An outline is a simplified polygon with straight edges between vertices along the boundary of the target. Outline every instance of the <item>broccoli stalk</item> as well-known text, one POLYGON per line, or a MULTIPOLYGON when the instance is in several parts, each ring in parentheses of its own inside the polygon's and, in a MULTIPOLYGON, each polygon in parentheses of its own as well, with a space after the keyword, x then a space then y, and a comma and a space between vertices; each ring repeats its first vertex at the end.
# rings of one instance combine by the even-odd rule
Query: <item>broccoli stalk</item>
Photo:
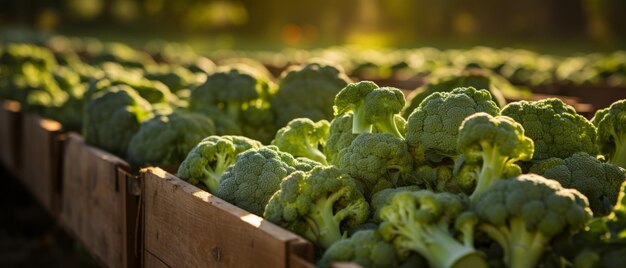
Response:
MULTIPOLYGON (((534 148, 533 141, 524 135, 524 130, 521 125, 509 117, 501 116, 494 117, 486 113, 477 113, 470 116, 463 121, 460 128, 457 143, 458 151, 463 152, 465 162, 470 165, 482 162, 481 168, 477 178, 476 187, 470 197, 471 200, 474 200, 484 193, 495 181, 514 175, 518 175, 522 170, 514 163, 520 160, 529 160, 532 156, 534 148)), ((461 169, 461 172, 473 172, 473 169, 461 169)), ((462 178, 473 177, 468 175, 458 174, 462 178)))
POLYGON ((473 236, 473 231, 476 220, 470 221, 464 218, 462 223, 458 224, 460 231, 465 232, 463 243, 457 241, 452 234, 449 226, 452 220, 460 214, 464 206, 459 197, 448 193, 437 193, 427 190, 420 191, 399 193, 395 195, 389 205, 381 209, 380 214, 383 221, 380 227, 380 232, 385 239, 392 241, 398 252, 402 255, 406 255, 411 251, 417 252, 427 259, 431 267, 441 268, 448 267, 487 267, 487 264, 480 254, 473 246, 473 239, 466 239, 473 236))
POLYGON ((608 157, 610 163, 617 165, 621 167, 626 168, 626 132, 625 132, 620 135, 618 135, 614 130, 610 133, 614 140, 615 145, 615 149, 612 154, 611 153, 608 157))
POLYGON ((319 198, 315 203, 311 211, 305 218, 305 219, 310 231, 304 234, 306 238, 312 241, 318 241, 315 243, 320 245, 324 248, 328 248, 334 243, 346 237, 347 233, 345 232, 341 233, 340 223, 348 216, 352 213, 357 213, 359 208, 353 205, 343 208, 335 213, 334 210, 335 203, 348 191, 344 188, 339 191, 330 194, 325 198, 319 198))
POLYGON ((511 268, 519 268, 534 267, 542 255, 545 247, 549 243, 550 239, 539 232, 531 232, 527 231, 527 227, 523 219, 518 217, 510 218, 507 226, 500 226, 496 227, 491 225, 480 225, 479 229, 484 232, 498 243, 503 246, 505 263, 511 268))

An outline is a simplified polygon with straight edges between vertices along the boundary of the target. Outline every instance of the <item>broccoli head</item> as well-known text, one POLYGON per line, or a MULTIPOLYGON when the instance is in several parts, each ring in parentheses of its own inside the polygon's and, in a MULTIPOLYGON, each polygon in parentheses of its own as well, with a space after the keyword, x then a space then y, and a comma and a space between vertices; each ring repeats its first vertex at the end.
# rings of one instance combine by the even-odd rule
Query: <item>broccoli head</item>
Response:
POLYGON ((322 120, 315 122, 307 118, 296 118, 291 121, 284 127, 278 130, 272 144, 276 146, 282 151, 289 153, 296 157, 305 157, 314 160, 323 164, 326 164, 326 158, 322 151, 328 136, 329 126, 329 122, 325 120, 322 120))
POLYGON ((559 99, 552 98, 535 101, 521 101, 510 103, 501 111, 501 115, 508 116, 521 124, 525 130, 525 134, 534 141, 535 149, 532 160, 540 160, 547 159, 551 157, 566 158, 577 152, 585 152, 591 155, 595 155, 597 151, 595 143, 596 139, 596 129, 587 119, 576 113, 573 107, 564 103, 559 99))
POLYGON ((215 106, 227 112, 233 118, 240 121, 241 112, 256 102, 268 97, 271 93, 271 87, 268 79, 251 68, 245 68, 241 66, 231 67, 220 68, 214 73, 208 76, 205 82, 192 90, 190 98, 189 109, 193 111, 209 105, 215 106))
POLYGON ((258 215, 262 215, 265 207, 272 196, 280 187, 281 181, 290 174, 295 171, 298 161, 288 153, 282 152, 275 146, 266 146, 258 149, 250 149, 238 155, 234 164, 227 168, 219 180, 218 185, 218 190, 216 194, 220 198, 252 213, 258 215))
POLYGON ((533 165, 530 169, 531 173, 539 174, 547 178, 558 181, 563 187, 576 189, 587 197, 591 208, 595 216, 601 216, 609 214, 616 203, 620 187, 626 178, 626 171, 618 166, 608 163, 604 163, 592 156, 584 152, 579 152, 565 159, 555 158, 546 159, 533 165))
POLYGON ((104 77, 100 77, 89 82, 89 85, 85 94, 85 99, 88 100, 96 92, 101 91, 109 87, 120 85, 127 85, 136 91, 144 99, 151 103, 168 103, 176 100, 176 95, 172 94, 170 90, 163 83, 156 81, 152 81, 145 78, 140 73, 127 70, 115 65, 111 65, 104 77))
POLYGON ((359 134, 352 134, 352 113, 337 115, 330 123, 326 145, 323 149, 323 151, 329 164, 338 165, 341 161, 340 152, 350 146, 352 142, 359 134))
POLYGON ((209 117, 214 121, 217 135, 242 135, 243 132, 236 119, 232 117, 224 111, 214 106, 208 105, 195 110, 194 111, 205 115, 209 117))
POLYGON ((626 168, 626 100, 621 100, 612 104, 610 107, 603 109, 597 111, 594 117, 591 121, 597 128, 597 144, 600 150, 600 153, 606 156, 608 161, 623 168, 626 168))
POLYGON ((405 176, 412 170, 413 162, 407 146, 404 140, 388 133, 365 133, 359 135, 342 153, 342 159, 338 166, 355 179, 365 186, 365 192, 368 197, 373 194, 378 190, 395 186, 405 176))
POLYGON ((177 176, 190 183, 196 185, 202 183, 211 193, 215 194, 218 192, 220 179, 227 168, 234 164, 239 154, 249 149, 258 149, 263 146, 260 142, 241 136, 217 136, 213 135, 205 138, 196 145, 187 155, 185 159, 181 164, 178 170, 177 176))
POLYGON ((429 190, 420 190, 418 191, 407 191, 395 194, 387 206, 383 207, 380 211, 380 216, 382 220, 379 230, 385 240, 392 242, 397 252, 402 256, 406 256, 411 252, 417 252, 426 259, 431 267, 441 268, 458 267, 487 267, 487 263, 473 245, 474 227, 478 221, 476 215, 469 213, 462 213, 467 206, 459 196, 447 192, 435 193, 429 190), (458 241, 455 237, 454 229, 458 230, 461 234, 462 241, 458 241))
POLYGON ((417 164, 441 161, 444 157, 455 158, 458 154, 456 144, 459 128, 465 118, 477 112, 484 112, 491 115, 498 115, 499 108, 487 90, 477 90, 470 87, 468 88, 457 88, 450 92, 436 92, 427 97, 409 116, 406 128, 406 141, 417 164))
POLYGON ((483 231, 500 245, 504 252, 504 262, 508 267, 517 268, 528 268, 535 267, 551 240, 558 235, 570 235, 583 229, 588 221, 592 218, 592 213, 588 206, 587 198, 576 190, 564 188, 557 182, 535 174, 524 174, 510 179, 497 181, 482 194, 472 205, 472 209, 478 216, 480 220, 479 229, 483 231))
POLYGON ((321 248, 326 249, 341 239, 345 238, 349 229, 365 222, 369 215, 369 206, 353 179, 334 166, 326 167, 317 167, 309 172, 296 171, 285 178, 280 184, 280 188, 271 198, 265 209, 264 217, 273 222, 305 237, 321 248))
POLYGON ((321 63, 310 63, 303 66, 298 66, 292 67, 283 73, 280 80, 277 93, 271 101, 271 107, 277 119, 276 124, 277 127, 282 127, 295 118, 309 118, 314 121, 325 119, 330 120, 333 116, 333 100, 336 94, 351 81, 338 67, 321 63))
POLYGON ((332 262, 350 262, 355 263, 363 267, 374 268, 378 268, 397 267, 399 262, 393 245, 383 239, 377 230, 363 230, 355 233, 349 238, 338 241, 325 251, 323 255, 317 264, 320 267, 332 267, 332 262))
POLYGON ((158 115, 141 123, 139 130, 131 139, 128 149, 127 157, 130 163, 138 167, 153 166, 162 166, 168 169, 176 169, 184 159, 188 152, 205 137, 215 134, 215 128, 212 120, 202 114, 176 111, 166 115, 158 115))
POLYGON ((85 102, 85 110, 83 120, 83 129, 82 133, 85 137, 86 143, 103 149, 121 157, 125 157, 127 152, 130 141, 135 133, 139 130, 141 122, 152 117, 151 111, 152 107, 146 100, 142 98, 131 88, 125 85, 119 85, 94 93, 92 97, 85 102))
POLYGON ((419 186, 411 185, 413 186, 405 186, 396 188, 392 188, 384 189, 373 194, 370 202, 372 214, 371 222, 379 223, 382 221, 380 217, 380 210, 384 207, 390 204, 391 201, 395 194, 410 191, 416 191, 421 190, 419 186))
MULTIPOLYGON (((463 153, 464 159, 467 164, 476 164, 481 163, 480 171, 478 175, 475 189, 470 197, 473 200, 480 196, 484 191, 496 181, 506 178, 505 175, 511 175, 511 170, 520 172, 515 175, 521 174, 521 168, 514 163, 521 160, 530 160, 533 154, 534 147, 532 140, 524 135, 524 128, 510 117, 502 116, 492 116, 486 113, 480 112, 468 117, 463 121, 459 130, 457 142, 457 150, 463 153)), ((467 175, 459 174, 464 180, 473 175, 474 171, 470 168, 461 172, 470 172, 471 175, 467 175)), ((469 182, 465 181, 461 184, 465 185, 469 182)))
POLYGON ((395 116, 401 112, 405 104, 404 94, 398 88, 386 87, 380 88, 374 83, 370 81, 362 81, 355 83, 351 83, 344 88, 335 96, 334 109, 336 115, 353 112, 353 118, 352 131, 354 134, 365 133, 372 133, 375 125, 378 131, 385 133, 390 133, 403 139, 403 135, 396 124, 395 116))

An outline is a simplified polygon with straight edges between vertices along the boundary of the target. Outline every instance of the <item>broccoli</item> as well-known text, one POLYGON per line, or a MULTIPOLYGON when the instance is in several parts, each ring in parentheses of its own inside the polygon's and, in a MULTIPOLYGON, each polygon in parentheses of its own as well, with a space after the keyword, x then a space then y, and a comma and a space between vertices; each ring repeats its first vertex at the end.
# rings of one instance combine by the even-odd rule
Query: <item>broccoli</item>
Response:
POLYGON ((379 190, 397 185, 399 180, 411 171, 413 166, 413 161, 404 140, 388 133, 365 133, 359 135, 342 153, 342 159, 338 166, 355 179, 364 185, 366 196, 369 196, 379 190))
MULTIPOLYGON (((463 121, 459 130, 457 142, 457 150, 463 153, 464 159, 467 164, 473 164, 481 163, 480 171, 477 178, 476 187, 470 197, 473 201, 485 192, 488 187, 497 181, 511 175, 519 175, 522 169, 514 163, 521 160, 530 160, 533 154, 534 147, 532 140, 524 135, 524 130, 521 125, 510 118, 505 116, 492 116, 486 113, 480 112, 468 117, 463 121)), ((473 176, 474 171, 471 169, 461 171, 468 172, 472 175, 467 175, 459 174, 464 180, 469 176, 473 176)), ((468 185, 467 180, 461 184, 468 185)))
POLYGON ((419 186, 412 185, 414 186, 407 186, 395 188, 390 188, 379 191, 377 193, 373 194, 370 202, 372 214, 372 221, 379 224, 382 220, 380 217, 380 210, 384 207, 390 204, 391 200, 396 194, 409 191, 416 191, 421 190, 419 186))
POLYGON ((236 119, 232 117, 225 112, 214 106, 208 105, 195 110, 195 112, 201 113, 209 117, 214 121, 216 129, 216 133, 219 135, 242 135, 243 132, 236 119))
POLYGON ((324 166, 324 165, 318 162, 305 157, 297 157, 296 160, 297 161, 295 166, 294 166, 296 170, 307 172, 318 166, 324 166))
POLYGON ((242 111, 240 122, 242 133, 246 136, 260 141, 264 144, 269 144, 275 136, 277 130, 274 123, 275 117, 269 105, 269 102, 261 101, 263 102, 258 102, 253 106, 249 106, 246 110, 242 111))
POLYGON ((380 216, 382 220, 379 230, 385 240, 391 241, 400 256, 406 256, 411 252, 417 252, 427 260, 431 267, 439 268, 450 267, 487 267, 487 262, 473 246, 474 228, 478 220, 474 214, 465 213, 461 214, 467 206, 459 196, 449 193, 435 193, 429 190, 412 191, 407 191, 395 194, 387 206, 383 207, 380 211, 380 216), (462 243, 457 240, 451 225, 461 233, 462 243))
POLYGON ((124 158, 126 155, 130 141, 134 134, 139 130, 141 122, 152 117, 151 110, 151 105, 146 100, 142 98, 131 88, 125 85, 118 85, 95 93, 85 104, 85 110, 83 120, 83 134, 87 144, 93 145, 124 158))
POLYGON ((480 220, 478 227, 501 246, 504 252, 504 262, 508 267, 517 268, 535 267, 551 240, 558 235, 569 235, 583 229, 586 224, 592 217, 586 197, 575 190, 564 188, 556 181, 547 179, 535 174, 524 174, 510 179, 497 181, 480 196, 472 205, 472 209, 478 216, 480 220))
POLYGON ((348 112, 353 112, 353 118, 352 131, 354 134, 367 133, 372 133, 374 127, 384 133, 390 133, 398 137, 403 138, 403 136, 396 125, 395 115, 401 112, 405 104, 404 94, 397 88, 386 87, 380 88, 374 83, 370 81, 362 81, 355 83, 351 83, 341 90, 335 97, 333 108, 335 112, 335 115, 344 114, 348 112))
POLYGON ((260 74, 251 68, 244 68, 242 65, 237 67, 230 67, 220 68, 214 73, 208 76, 204 83, 192 89, 190 98, 189 109, 193 111, 198 110, 207 105, 215 106, 227 112, 230 116, 238 121, 241 120, 241 112, 250 106, 254 106, 256 102, 260 101, 272 94, 269 79, 260 74))
POLYGON ((144 77, 150 80, 158 81, 162 83, 168 87, 172 92, 177 92, 183 89, 189 88, 195 84, 197 79, 195 75, 189 70, 181 66, 173 65, 158 65, 160 66, 155 66, 146 70, 144 77))
POLYGON ((623 168, 626 168, 626 100, 621 100, 614 103, 609 107, 604 109, 598 110, 591 121, 597 128, 597 138, 596 142, 600 150, 600 153, 606 156, 608 161, 623 168))
POLYGON ((161 166, 171 170, 176 169, 185 158, 188 152, 205 137, 215 134, 215 128, 212 120, 203 114, 176 111, 166 115, 158 115, 141 123, 139 130, 134 135, 130 141, 128 149, 127 157, 130 163, 138 167, 153 166, 161 166))
POLYGON ((176 95, 172 94, 170 90, 163 83, 156 81, 152 81, 145 78, 139 73, 126 70, 119 67, 112 67, 111 70, 107 71, 105 76, 90 81, 89 86, 84 96, 85 100, 89 100, 94 93, 105 89, 112 86, 121 85, 125 85, 129 86, 137 92, 144 99, 151 103, 168 103, 176 100, 176 95))
POLYGON ((323 151, 329 164, 338 165, 341 161, 341 156, 340 152, 350 146, 352 142, 359 134, 352 134, 352 113, 337 115, 330 123, 326 145, 323 149, 323 151))
POLYGON ((252 213, 261 216, 267 203, 274 193, 280 188, 280 184, 283 179, 296 170, 298 162, 294 157, 287 153, 279 151, 277 147, 269 145, 258 149, 250 149, 238 155, 236 162, 225 171, 220 178, 218 184, 218 190, 216 194, 220 198, 252 213))
POLYGON ((205 138, 196 145, 187 155, 185 159, 181 164, 178 170, 177 176, 190 183, 196 185, 202 183, 211 193, 215 194, 218 192, 220 179, 227 168, 234 164, 239 154, 249 149, 258 149, 263 146, 260 142, 241 136, 217 136, 213 135, 205 138))
POLYGON ((276 117, 276 127, 282 127, 295 118, 309 118, 314 121, 325 119, 330 120, 333 116, 333 100, 335 95, 351 81, 338 67, 321 63, 310 63, 303 66, 295 66, 287 70, 282 74, 276 94, 271 101, 271 108, 276 117))
POLYGON ((307 118, 296 118, 291 121, 284 127, 278 130, 275 138, 271 144, 277 146, 280 150, 291 154, 296 157, 305 157, 314 160, 323 164, 327 164, 325 155, 322 153, 323 147, 326 143, 326 140, 328 136, 329 122, 325 120, 322 120, 315 122, 307 118))
POLYGON ((316 264, 320 267, 332 267, 332 262, 348 262, 355 263, 363 267, 372 268, 378 268, 397 267, 399 262, 393 245, 383 239, 377 230, 363 230, 353 234, 350 238, 338 241, 325 251, 324 254, 316 264))
POLYGON ((499 114, 499 109, 496 103, 492 99, 490 93, 486 90, 478 90, 471 87, 467 88, 457 88, 450 92, 436 92, 427 97, 409 116, 406 128, 406 140, 410 150, 415 160, 415 164, 419 165, 430 162, 439 162, 446 158, 456 158, 458 154, 456 144, 459 127, 465 118, 477 112, 484 112, 494 116, 499 114))
POLYGON ((532 160, 543 160, 553 157, 566 158, 577 152, 585 152, 591 155, 596 155, 597 149, 595 144, 596 136, 596 129, 587 119, 576 113, 573 107, 564 103, 560 100, 555 98, 550 98, 537 101, 520 101, 508 104, 501 112, 501 115, 508 116, 521 124, 525 130, 526 135, 534 141, 535 149, 532 160))
POLYGON ((408 117, 419 104, 427 97, 435 92, 448 92, 458 87, 470 87, 486 89, 491 93, 493 100, 497 103, 499 107, 504 107, 506 103, 503 93, 514 94, 520 92, 505 79, 484 69, 470 68, 461 70, 457 69, 445 69, 435 71, 430 77, 428 83, 411 92, 407 98, 409 100, 408 104, 404 109, 404 117, 408 117))
POLYGON ((595 216, 600 216, 609 214, 617 201, 620 186, 626 178, 626 171, 618 166, 608 163, 604 163, 592 156, 584 152, 579 152, 565 159, 555 158, 546 159, 533 165, 530 169, 530 173, 536 173, 550 179, 558 181, 563 187, 576 189, 587 197, 591 208, 595 216))
POLYGON ((325 167, 317 167, 309 172, 296 171, 285 178, 280 184, 280 188, 270 199, 263 214, 266 219, 305 237, 321 248, 326 249, 346 236, 348 229, 363 223, 369 218, 369 205, 350 176, 333 166, 325 167))

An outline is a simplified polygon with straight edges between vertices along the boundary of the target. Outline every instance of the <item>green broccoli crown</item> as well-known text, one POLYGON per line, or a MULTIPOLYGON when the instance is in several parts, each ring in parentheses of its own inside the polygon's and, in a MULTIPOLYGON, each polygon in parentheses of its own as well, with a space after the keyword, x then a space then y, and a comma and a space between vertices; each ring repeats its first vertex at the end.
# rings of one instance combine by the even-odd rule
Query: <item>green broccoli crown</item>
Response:
POLYGON ((238 155, 235 163, 229 167, 222 175, 218 183, 218 187, 217 196, 251 213, 258 215, 262 215, 265 207, 272 195, 280 188, 280 184, 283 179, 296 170, 297 160, 289 154, 281 151, 275 146, 267 146, 257 149, 250 149, 238 155))
POLYGON ((414 186, 408 186, 393 188, 384 189, 373 194, 370 203, 372 212, 373 212, 372 220, 377 223, 379 223, 383 220, 380 217, 380 210, 389 204, 394 196, 399 193, 410 191, 419 191, 421 187, 413 185, 414 186))
POLYGON ((526 174, 494 183, 472 206, 481 221, 480 229, 484 231, 502 247, 504 251, 505 264, 510 267, 534 267, 552 238, 560 234, 572 234, 583 229, 586 224, 592 217, 592 213, 588 206, 587 198, 576 190, 564 188, 557 182, 535 174, 526 174))
POLYGON ((369 205, 350 176, 333 166, 317 167, 307 173, 301 171, 297 171, 286 177, 280 184, 280 189, 274 194, 265 208, 264 217, 271 221, 303 236, 322 248, 326 249, 336 242, 344 238, 347 230, 363 223, 369 218, 369 205))
POLYGON ((281 127, 285 125, 291 120, 295 118, 309 118, 314 121, 325 119, 328 120, 332 119, 333 113, 333 101, 336 94, 351 81, 338 67, 321 63, 310 63, 303 66, 290 68, 283 73, 280 80, 278 90, 271 101, 271 107, 277 119, 276 126, 281 127))
POLYGON ((591 122, 597 127, 597 140, 596 142, 600 150, 600 153, 606 156, 608 161, 623 168, 626 168, 626 100, 619 100, 607 108, 598 110, 591 122))
POLYGON ((350 262, 355 263, 363 267, 380 268, 397 267, 399 262, 393 245, 383 239, 377 230, 363 230, 353 234, 350 238, 338 241, 325 251, 323 255, 317 264, 320 267, 331 267, 333 262, 350 262))
POLYGON ((618 166, 608 163, 604 163, 592 156, 584 152, 579 152, 566 159, 552 158, 542 161, 534 165, 530 168, 530 172, 539 174, 547 178, 558 181, 563 187, 576 189, 587 197, 592 211, 596 217, 609 214, 616 203, 619 192, 620 186, 626 179, 626 171, 618 166))
POLYGON ((33 69, 40 73, 51 72, 57 65, 57 63, 52 52, 44 48, 35 45, 27 44, 7 44, 1 52, 0 57, 0 66, 2 66, 2 72, 18 73, 31 72, 26 69, 33 69))
POLYGON ((525 134, 534 141, 535 148, 533 160, 543 160, 551 157, 566 158, 577 152, 586 152, 591 155, 595 155, 597 151, 595 143, 596 137, 596 129, 587 119, 580 115, 570 106, 555 98, 551 98, 538 101, 521 101, 508 104, 502 111, 501 114, 512 118, 523 126, 525 130, 525 134))
POLYGON ((112 65, 110 69, 106 71, 104 77, 99 77, 89 82, 89 86, 85 94, 85 99, 90 99, 93 94, 109 87, 120 85, 125 85, 130 87, 136 91, 140 96, 149 102, 154 104, 159 103, 168 103, 174 101, 176 98, 167 87, 167 86, 160 82, 156 81, 152 81, 145 78, 140 73, 127 70, 115 65, 112 65))
POLYGON ((367 195, 373 194, 377 184, 387 182, 389 186, 397 185, 398 180, 412 170, 413 162, 407 146, 404 140, 388 133, 364 133, 355 138, 350 145, 342 153, 342 159, 338 166, 355 179, 364 184, 367 195))
POLYGON ((344 114, 349 112, 353 112, 353 118, 352 131, 354 134, 363 133, 371 133, 375 127, 381 132, 390 133, 402 138, 403 136, 396 124, 395 115, 401 112, 405 104, 404 94, 397 88, 386 87, 380 88, 374 83, 370 81, 363 81, 355 83, 351 83, 341 90, 335 97, 335 105, 333 106, 336 115, 344 114))
POLYGON ((349 147, 352 142, 359 134, 352 134, 352 113, 337 115, 330 123, 328 136, 326 144, 323 151, 327 158, 327 162, 334 165, 338 165, 342 159, 340 152, 346 148, 349 147))
POLYGON ((201 113, 209 117, 214 121, 216 129, 216 133, 219 135, 242 135, 243 133, 241 128, 238 123, 236 119, 232 117, 227 113, 214 106, 209 105, 198 108, 195 112, 201 113))
POLYGON ((190 150, 204 138, 215 133, 215 128, 212 120, 204 115, 196 113, 180 112, 176 111, 167 115, 156 116, 142 123, 138 131, 132 138, 129 145, 127 154, 129 162, 134 165, 141 167, 150 166, 164 166, 170 168, 178 167, 190 150))
POLYGON ((152 116, 151 112, 151 105, 146 100, 142 98, 130 87, 123 85, 118 85, 95 93, 90 100, 85 103, 85 111, 83 121, 83 134, 87 143, 103 149, 121 157, 125 157, 127 152, 130 141, 133 136, 140 128, 140 123, 152 116))
MULTIPOLYGON (((498 180, 506 178, 507 171, 512 169, 519 170, 510 166, 516 166, 515 162, 522 160, 530 160, 533 154, 534 147, 532 140, 524 135, 524 128, 510 117, 502 116, 492 116, 486 113, 480 112, 468 117, 463 121, 459 130, 457 142, 457 150, 463 153, 464 159, 468 164, 476 164, 482 162, 482 166, 476 184, 476 188, 470 198, 475 199, 480 195, 492 184, 498 180)), ((464 171, 472 173, 474 171, 471 168, 464 171)), ((469 178, 461 174, 464 179, 469 178)), ((467 176, 473 176, 471 173, 467 176)))
POLYGON ((297 157, 296 159, 297 161, 295 167, 296 170, 301 171, 307 172, 310 171, 316 167, 321 166, 323 166, 323 164, 305 157, 297 157))
POLYGON ((234 164, 239 154, 249 149, 258 149, 263 146, 260 142, 241 136, 217 136, 213 135, 205 138, 196 145, 187 155, 185 159, 181 164, 178 170, 177 176, 190 183, 195 185, 202 183, 211 193, 216 194, 219 188, 219 182, 221 177, 228 167, 234 164))
POLYGON ((484 112, 494 116, 499 114, 499 109, 496 103, 492 99, 490 93, 486 90, 478 90, 470 87, 468 88, 457 88, 450 92, 436 92, 426 98, 409 116, 406 128, 406 140, 416 161, 420 162, 425 161, 426 157, 425 155, 430 153, 452 157, 458 155, 456 148, 456 144, 459 128, 465 118, 477 112, 484 112))
POLYGON ((169 88, 172 92, 176 92, 180 90, 188 88, 195 83, 196 77, 191 71, 181 66, 175 65, 161 65, 156 67, 148 68, 144 75, 147 79, 161 82, 169 88))
POLYGON ((227 111, 234 117, 239 119, 239 111, 244 110, 248 102, 252 102, 268 94, 270 87, 266 78, 250 70, 239 67, 231 67, 224 69, 218 69, 218 71, 208 76, 205 82, 192 90, 190 100, 190 109, 195 110, 207 105, 211 105, 216 106, 227 111))
POLYGON ((296 157, 305 157, 321 163, 326 164, 326 156, 322 153, 323 147, 326 143, 328 135, 330 123, 326 120, 322 120, 315 122, 307 118, 296 118, 291 121, 284 127, 278 130, 272 144, 276 146, 282 151, 289 153, 296 157))
POLYGON ((383 221, 379 229, 385 240, 392 242, 397 252, 402 256, 406 256, 411 252, 419 253, 428 261, 431 267, 466 267, 487 267, 486 262, 475 249, 473 245, 473 232, 475 221, 471 221, 471 217, 465 215, 458 224, 460 232, 468 232, 463 238, 462 242, 456 240, 453 229, 456 220, 466 208, 465 202, 458 196, 447 192, 435 193, 429 190, 407 191, 395 194, 388 205, 380 209, 380 216, 383 221))
POLYGON ((260 141, 264 144, 269 144, 276 135, 277 129, 274 123, 275 117, 268 102, 261 102, 260 105, 250 106, 241 113, 240 124, 244 135, 260 141))

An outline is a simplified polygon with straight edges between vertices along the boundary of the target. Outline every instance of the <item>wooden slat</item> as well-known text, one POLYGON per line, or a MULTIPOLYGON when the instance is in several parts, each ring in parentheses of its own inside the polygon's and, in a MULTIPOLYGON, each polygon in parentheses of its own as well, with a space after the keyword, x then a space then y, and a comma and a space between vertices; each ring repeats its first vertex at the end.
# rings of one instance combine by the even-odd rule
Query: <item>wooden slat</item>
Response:
POLYGON ((144 256, 144 266, 142 267, 149 268, 171 268, 168 266, 151 253, 147 252, 146 252, 144 256))
POLYGON ((63 177, 63 192, 62 207, 60 215, 60 221, 86 248, 90 252, 106 266, 111 267, 127 267, 126 244, 126 220, 123 209, 124 205, 124 179, 118 177, 119 167, 128 167, 124 161, 108 153, 86 145, 81 137, 71 133, 66 144, 63 177))
POLYGON ((19 146, 21 143, 21 118, 20 105, 18 102, 5 100, 1 103, 0 112, 0 160, 8 172, 12 173, 15 177, 19 177, 20 167, 20 156, 21 150, 19 146))
MULTIPOLYGON (((144 188, 143 194, 144 232, 144 254, 151 253, 169 267, 287 267, 290 261, 289 244, 294 243, 307 243, 304 239, 273 224, 255 215, 249 213, 175 177, 158 168, 148 168, 141 172, 144 188)), ((312 252, 305 252, 302 256, 312 256, 312 252)))
POLYGON ((22 148, 22 170, 20 178, 34 196, 48 211, 51 215, 55 216, 59 209, 60 199, 58 186, 60 182, 60 170, 62 162, 62 153, 58 145, 61 141, 63 137, 61 124, 55 121, 44 119, 38 115, 27 113, 22 116, 22 130, 23 136, 21 148, 22 148))

